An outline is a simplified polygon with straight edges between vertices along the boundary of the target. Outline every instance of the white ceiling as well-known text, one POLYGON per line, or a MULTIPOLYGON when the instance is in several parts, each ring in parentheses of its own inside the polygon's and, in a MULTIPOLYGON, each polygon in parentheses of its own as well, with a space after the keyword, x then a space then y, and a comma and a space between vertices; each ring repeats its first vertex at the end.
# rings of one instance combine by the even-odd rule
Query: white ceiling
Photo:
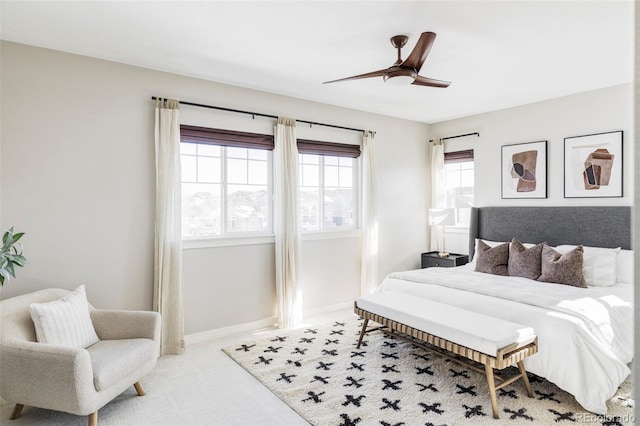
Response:
POLYGON ((633 73, 634 1, 589 1, 585 0, 543 1, 448 1, 284 1, 118 2, 0 1, 0 35, 2 39, 240 86, 429 123, 515 106, 632 81, 633 73), (321 82, 389 67, 395 60, 396 52, 388 40, 392 35, 405 34, 411 37, 403 51, 403 59, 409 54, 420 34, 431 30, 438 35, 420 75, 453 82, 447 89, 415 86, 388 86, 379 78, 322 85, 321 82))

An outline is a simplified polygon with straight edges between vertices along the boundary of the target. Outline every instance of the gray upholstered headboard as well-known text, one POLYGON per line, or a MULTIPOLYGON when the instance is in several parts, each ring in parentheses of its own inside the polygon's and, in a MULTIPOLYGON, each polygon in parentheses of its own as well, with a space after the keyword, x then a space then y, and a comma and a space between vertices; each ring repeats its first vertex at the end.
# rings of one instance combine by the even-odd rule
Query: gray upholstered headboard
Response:
POLYGON ((514 237, 523 242, 530 243, 547 242, 551 247, 564 244, 614 248, 631 249, 632 230, 631 225, 631 206, 561 206, 557 207, 472 207, 470 224, 469 259, 473 257, 475 246, 475 238, 497 241, 509 241, 514 237))

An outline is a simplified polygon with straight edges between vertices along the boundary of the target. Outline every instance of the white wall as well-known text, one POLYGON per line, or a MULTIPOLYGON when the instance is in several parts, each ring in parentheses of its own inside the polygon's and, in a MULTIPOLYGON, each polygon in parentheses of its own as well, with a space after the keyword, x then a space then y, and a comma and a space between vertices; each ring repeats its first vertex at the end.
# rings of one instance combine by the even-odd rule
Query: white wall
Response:
MULTIPOLYGON (((574 95, 473 116, 432 124, 430 131, 432 137, 443 137, 479 131, 480 137, 468 137, 450 140, 445 143, 445 152, 473 148, 474 152, 475 182, 475 206, 489 206, 546 205, 550 206, 573 205, 633 205, 633 157, 634 153, 633 116, 633 85, 629 83, 574 95), (617 130, 624 130, 623 145, 623 198, 564 198, 564 138, 568 137, 617 130), (531 142, 547 140, 547 199, 501 199, 501 145, 531 142)), ((468 253, 466 235, 446 233, 448 251, 468 253)))
MULTIPOLYGON (((92 302, 100 308, 150 309, 152 296, 154 179, 153 128, 153 96, 163 96, 347 126, 375 130, 379 200, 380 247, 379 278, 393 271, 419 267, 419 254, 427 249, 426 220, 428 185, 428 138, 478 131, 482 136, 447 141, 447 151, 474 147, 476 162, 476 205, 499 205, 632 204, 632 108, 633 88, 629 84, 495 112, 428 125, 154 71, 2 41, 1 50, 1 101, 0 226, 27 232, 23 242, 30 265, 18 271, 18 277, 1 288, 1 299, 51 286, 73 289, 84 282, 92 302), (563 199, 563 137, 619 129, 625 131, 625 197, 607 199, 563 199), (502 200, 500 196, 500 146, 538 140, 549 141, 549 192, 546 200, 502 200)), ((189 249, 184 252, 185 317, 187 334, 268 318, 274 314, 275 301, 272 242, 257 244, 189 249)), ((305 310, 351 301, 358 294, 360 237, 303 241, 302 278, 305 310)), ((183 121, 251 131, 271 131, 273 121, 183 106, 183 121)), ((357 144, 358 134, 299 125, 297 135, 357 144)), ((451 246, 456 237, 446 238, 449 251, 466 252, 466 236, 462 236, 459 247, 451 246)))
MULTIPOLYGON (((3 41, 0 47, 2 98, 1 107, 0 226, 27 232, 23 240, 30 265, 18 271, 18 278, 2 287, 0 297, 5 298, 46 287, 74 288, 84 282, 91 302, 99 308, 150 309, 153 290, 154 170, 152 96, 160 96, 376 131, 377 170, 379 178, 380 278, 392 271, 418 267, 420 253, 426 249, 426 198, 428 125, 241 88, 3 41)), ((188 334, 272 317, 275 301, 272 243, 190 249, 184 252, 185 327, 188 334)), ((359 236, 344 239, 305 241, 302 246, 304 306, 309 309, 350 301, 356 296, 359 284, 359 236)), ((216 121, 239 130, 271 129, 273 121, 226 113, 183 107, 180 114, 193 124, 216 121)), ((299 126, 298 136, 337 138, 351 143, 359 134, 299 126)))

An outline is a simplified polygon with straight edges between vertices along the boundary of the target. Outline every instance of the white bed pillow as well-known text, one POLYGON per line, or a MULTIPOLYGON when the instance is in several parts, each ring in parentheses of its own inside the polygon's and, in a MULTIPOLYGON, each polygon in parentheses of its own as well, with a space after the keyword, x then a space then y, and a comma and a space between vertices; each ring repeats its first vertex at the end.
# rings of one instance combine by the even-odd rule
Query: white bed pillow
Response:
MULTIPOLYGON (((617 282, 617 259, 621 249, 619 248, 605 248, 584 246, 583 265, 583 273, 587 286, 605 287, 612 286, 617 282)), ((573 245, 561 245, 556 248, 557 251, 563 254, 577 247, 573 245)))
POLYGON ((85 348, 98 342, 99 340, 91 320, 84 285, 80 285, 77 289, 58 300, 44 303, 32 303, 29 308, 34 325, 38 342, 62 346, 81 348, 85 348))
POLYGON ((616 275, 617 277, 616 281, 619 283, 633 283, 634 275, 634 251, 621 249, 618 255, 616 267, 617 271, 616 275))

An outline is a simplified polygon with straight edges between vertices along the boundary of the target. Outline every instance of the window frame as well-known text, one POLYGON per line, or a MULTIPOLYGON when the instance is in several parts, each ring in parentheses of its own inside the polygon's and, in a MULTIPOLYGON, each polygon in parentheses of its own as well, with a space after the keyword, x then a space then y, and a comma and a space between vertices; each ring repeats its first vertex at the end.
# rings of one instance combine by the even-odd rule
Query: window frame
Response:
MULTIPOLYGON (((446 182, 448 173, 446 169, 447 165, 463 163, 472 163, 473 177, 474 177, 473 182, 474 195, 473 204, 475 201, 475 169, 474 150, 472 149, 465 150, 453 151, 444 153, 444 161, 445 191, 449 192, 449 187, 446 182)), ((468 229, 469 225, 460 221, 460 209, 467 207, 454 207, 455 213, 456 224, 445 228, 450 229, 468 229)), ((462 177, 462 170, 458 169, 460 181, 462 177)), ((462 186, 457 186, 460 188, 465 188, 462 186)), ((473 205, 472 203, 469 208, 473 205)))
MULTIPOLYGON (((272 135, 268 135, 221 129, 206 128, 197 126, 181 125, 180 144, 186 144, 220 146, 220 188, 221 210, 220 218, 221 222, 219 234, 215 235, 181 236, 183 243, 190 242, 187 248, 194 248, 210 246, 206 241, 237 240, 247 240, 254 244, 273 241, 274 231, 274 195, 273 144, 274 140, 272 135), (251 185, 250 183, 244 184, 230 184, 228 177, 228 148, 254 149, 267 151, 267 180, 266 187, 268 226, 265 231, 228 231, 228 215, 228 185, 251 185)), ((247 174, 250 161, 265 161, 263 160, 251 160, 247 154, 247 174)), ((197 162, 198 154, 196 150, 196 154, 185 154, 194 156, 197 162)), ((217 243, 212 245, 238 245, 236 244, 221 244, 217 243)), ((181 189, 184 183, 181 175, 181 189)))
POLYGON ((318 229, 310 230, 302 229, 302 206, 300 206, 301 233, 306 236, 317 234, 336 234, 337 237, 342 236, 359 234, 361 220, 360 215, 361 209, 360 190, 361 186, 360 165, 360 145, 340 144, 336 143, 303 139, 297 139, 297 144, 299 153, 298 162, 300 174, 298 185, 299 192, 301 192, 302 184, 302 164, 303 155, 316 155, 319 159, 318 165, 319 169, 319 199, 324 200, 324 196, 326 188, 325 181, 325 157, 344 158, 352 158, 351 170, 353 218, 353 223, 349 226, 345 226, 325 228, 324 224, 325 206, 323 201, 319 203, 318 220, 318 229))

